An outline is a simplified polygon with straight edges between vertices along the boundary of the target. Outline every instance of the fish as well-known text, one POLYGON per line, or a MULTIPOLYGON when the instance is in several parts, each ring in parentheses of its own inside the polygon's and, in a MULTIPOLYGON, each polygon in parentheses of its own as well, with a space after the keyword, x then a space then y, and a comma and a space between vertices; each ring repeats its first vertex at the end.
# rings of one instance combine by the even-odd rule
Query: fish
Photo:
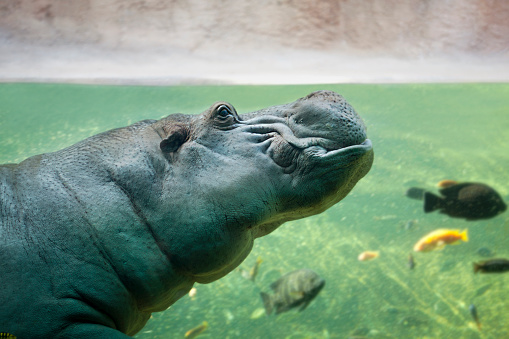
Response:
POLYGON ((468 234, 466 229, 462 231, 455 229, 438 229, 429 233, 420 239, 414 246, 414 251, 419 252, 427 252, 438 249, 442 249, 445 245, 454 243, 460 240, 464 241, 464 242, 468 241, 468 234))
POLYGON ((406 222, 403 227, 405 231, 406 230, 410 230, 414 229, 418 221, 416 220, 410 220, 406 222))
POLYGON ((489 290, 493 287, 493 285, 495 284, 491 283, 480 287, 480 288, 477 289, 473 297, 475 297, 473 298, 479 297, 483 295, 489 290))
POLYGON ((257 308, 257 309, 253 311, 250 317, 250 319, 257 319, 263 316, 266 312, 264 308, 257 308))
POLYGON ((230 324, 235 318, 235 315, 228 309, 222 310, 226 320, 226 324, 230 324))
POLYGON ((192 329, 188 330, 185 334, 185 338, 189 339, 193 339, 195 338, 204 332, 208 327, 208 322, 206 321, 205 320, 202 324, 192 329))
POLYGON ((194 286, 193 289, 192 287, 188 293, 189 297, 194 301, 196 298, 197 290, 194 286))
POLYGON ((472 303, 469 307, 469 309, 470 313, 476 324, 479 330, 481 330, 481 324, 478 315, 477 309, 475 305, 473 304, 472 303))
POLYGON ((276 315, 290 310, 291 309, 299 307, 299 311, 303 311, 319 293, 323 288, 325 284, 325 280, 318 275, 317 273, 310 269, 300 269, 288 273, 284 275, 270 285, 274 293, 272 295, 262 292, 260 293, 264 306, 267 315, 270 315, 274 309, 276 315))
POLYGON ((506 211, 507 206, 500 195, 493 188, 481 183, 470 183, 466 182, 445 187, 439 190, 441 197, 425 190, 423 197, 424 203, 424 212, 429 213, 439 210, 439 212, 455 218, 463 218, 469 221, 492 218, 506 211))
POLYGON ((379 252, 377 251, 364 251, 358 256, 358 260, 361 261, 368 261, 376 258, 379 256, 379 252))
POLYGON ((509 272, 509 260, 502 258, 497 258, 475 263, 473 263, 473 269, 474 273, 480 272, 481 273, 500 273, 509 272))
POLYGON ((453 180, 445 179, 447 180, 441 180, 441 181, 437 183, 437 187, 442 188, 444 188, 452 186, 458 184, 458 182, 453 180))
POLYGON ((405 193, 406 196, 412 199, 419 200, 423 200, 425 192, 426 192, 424 189, 416 187, 412 187, 408 189, 407 190, 405 193))
POLYGON ((245 270, 241 270, 241 272, 242 276, 246 279, 254 282, 258 273, 260 264, 264 261, 259 257, 258 257, 255 263, 251 268, 249 271, 245 270))
POLYGON ((414 269, 416 265, 415 262, 413 255, 410 253, 408 257, 408 266, 410 270, 414 269))
POLYGON ((476 250, 476 254, 482 257, 493 257, 495 254, 496 253, 492 250, 486 247, 481 247, 476 250))

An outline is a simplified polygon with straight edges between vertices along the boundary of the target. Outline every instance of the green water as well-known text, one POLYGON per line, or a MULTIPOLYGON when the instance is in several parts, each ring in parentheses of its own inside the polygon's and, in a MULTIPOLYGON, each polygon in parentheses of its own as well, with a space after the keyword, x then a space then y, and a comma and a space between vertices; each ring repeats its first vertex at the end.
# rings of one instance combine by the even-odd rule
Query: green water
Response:
POLYGON ((354 335, 369 338, 508 338, 507 314, 509 307, 509 275, 473 275, 472 262, 483 259, 475 251, 481 247, 488 247, 501 257, 509 257, 509 211, 491 220, 468 222, 437 214, 423 214, 421 202, 405 198, 404 191, 410 186, 417 185, 434 190, 437 182, 443 179, 484 182, 494 187, 509 202, 509 84, 371 85, 171 87, 137 87, 1 84, 0 89, 0 163, 18 162, 31 155, 60 149, 93 134, 148 118, 156 119, 174 112, 200 113, 217 100, 230 101, 240 113, 272 105, 286 103, 319 89, 330 89, 344 95, 365 120, 375 151, 375 161, 371 171, 342 202, 320 215, 288 223, 266 237, 257 240, 251 254, 241 266, 248 270, 258 257, 264 259, 255 283, 244 279, 237 270, 213 284, 198 285, 195 300, 186 296, 164 312, 156 313, 136 338, 178 338, 191 328, 207 320, 210 326, 199 338, 347 338, 354 335), (259 294, 283 273, 303 267, 314 269, 326 280, 326 287, 304 312, 286 312, 278 316, 251 318, 252 313, 263 306, 259 294), (414 255, 417 265, 413 271, 407 268, 407 258, 415 242, 424 234, 437 228, 469 228, 470 241, 435 252, 414 255), (357 262, 358 253, 368 249, 380 251, 380 258, 369 262, 357 262), (470 303, 476 304, 482 324, 482 331, 477 330, 468 311, 470 303), (403 226, 409 221, 415 222, 409 230, 403 226))

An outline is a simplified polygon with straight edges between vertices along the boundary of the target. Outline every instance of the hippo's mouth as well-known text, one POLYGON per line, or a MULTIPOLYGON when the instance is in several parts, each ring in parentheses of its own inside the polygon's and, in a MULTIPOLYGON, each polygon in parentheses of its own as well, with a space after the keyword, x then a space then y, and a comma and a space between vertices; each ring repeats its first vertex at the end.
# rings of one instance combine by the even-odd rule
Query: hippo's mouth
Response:
POLYGON ((354 145, 348 146, 342 148, 329 150, 319 145, 307 147, 304 151, 309 157, 313 158, 317 158, 321 161, 326 161, 324 162, 333 161, 335 162, 341 159, 344 166, 345 167, 349 166, 354 160, 372 150, 372 144, 370 139, 365 139, 362 143, 354 145))
POLYGON ((243 131, 255 136, 255 142, 259 143, 263 152, 267 153, 274 161, 278 165, 284 168, 286 173, 293 172, 301 161, 299 159, 304 157, 306 163, 322 164, 336 168, 342 168, 350 166, 360 157, 372 150, 372 144, 370 140, 366 138, 364 133, 354 135, 353 137, 344 135, 340 138, 327 138, 327 131, 316 131, 316 136, 312 136, 298 137, 282 118, 266 117, 262 117, 239 122, 243 125, 243 131))

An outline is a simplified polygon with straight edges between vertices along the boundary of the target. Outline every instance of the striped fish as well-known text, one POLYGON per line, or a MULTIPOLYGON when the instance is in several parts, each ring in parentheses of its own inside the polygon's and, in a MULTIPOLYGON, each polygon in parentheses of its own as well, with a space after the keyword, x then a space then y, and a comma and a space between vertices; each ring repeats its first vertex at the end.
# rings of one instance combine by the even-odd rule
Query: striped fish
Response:
POLYGON ((261 291, 261 295, 267 315, 270 315, 274 309, 276 314, 285 312, 293 308, 300 307, 299 311, 303 311, 318 294, 325 284, 325 280, 320 277, 317 273, 309 269, 300 269, 286 274, 270 285, 275 294, 270 295, 261 291))

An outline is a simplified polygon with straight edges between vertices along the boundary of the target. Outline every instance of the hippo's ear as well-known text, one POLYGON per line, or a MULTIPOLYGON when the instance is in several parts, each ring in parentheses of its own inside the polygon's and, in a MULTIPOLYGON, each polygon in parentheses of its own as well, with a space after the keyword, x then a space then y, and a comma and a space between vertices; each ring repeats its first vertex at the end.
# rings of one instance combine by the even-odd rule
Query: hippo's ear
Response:
POLYGON ((169 129, 165 131, 167 133, 167 137, 161 141, 160 145, 160 149, 165 153, 172 153, 177 151, 180 147, 180 146, 186 142, 189 136, 189 130, 186 125, 178 124, 173 124, 169 129))

